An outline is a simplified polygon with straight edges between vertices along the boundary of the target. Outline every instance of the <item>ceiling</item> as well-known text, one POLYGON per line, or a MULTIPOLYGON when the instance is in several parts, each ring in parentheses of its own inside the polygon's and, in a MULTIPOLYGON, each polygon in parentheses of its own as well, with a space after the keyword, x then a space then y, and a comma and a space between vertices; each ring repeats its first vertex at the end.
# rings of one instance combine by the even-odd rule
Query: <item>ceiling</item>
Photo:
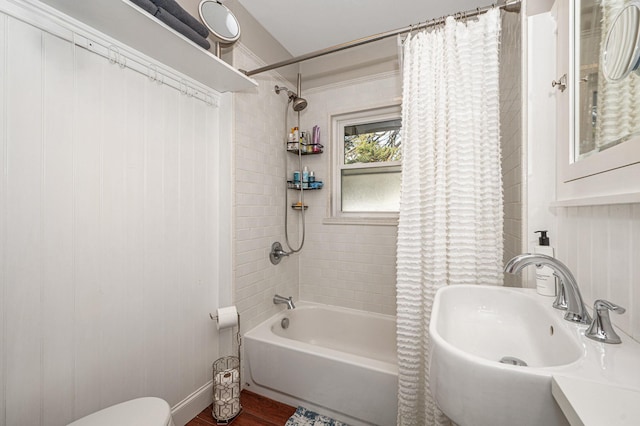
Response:
POLYGON ((294 56, 297 56, 367 36, 404 27, 431 19, 490 5, 494 0, 333 0, 238 0, 247 11, 277 40, 294 56))

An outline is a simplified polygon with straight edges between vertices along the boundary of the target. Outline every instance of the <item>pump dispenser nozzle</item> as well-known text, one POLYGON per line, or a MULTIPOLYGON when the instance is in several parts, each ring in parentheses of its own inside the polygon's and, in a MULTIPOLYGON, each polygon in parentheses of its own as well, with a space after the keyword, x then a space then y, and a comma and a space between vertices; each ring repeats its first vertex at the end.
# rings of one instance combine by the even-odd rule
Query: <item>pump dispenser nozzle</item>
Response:
POLYGON ((545 230, 543 231, 535 231, 535 233, 539 233, 541 234, 539 238, 539 245, 542 246, 549 246, 549 239, 547 236, 547 232, 549 232, 545 230))

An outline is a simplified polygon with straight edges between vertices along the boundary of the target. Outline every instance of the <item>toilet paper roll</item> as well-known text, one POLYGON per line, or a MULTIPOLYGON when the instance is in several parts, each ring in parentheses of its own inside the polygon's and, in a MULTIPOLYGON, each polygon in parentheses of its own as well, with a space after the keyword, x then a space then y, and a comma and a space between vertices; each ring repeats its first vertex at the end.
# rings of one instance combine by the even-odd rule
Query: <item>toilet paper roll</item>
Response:
POLYGON ((217 311, 217 326, 218 330, 234 327, 238 325, 238 315, 237 310, 235 306, 230 306, 226 307, 220 308, 217 311))
POLYGON ((239 382, 239 371, 236 369, 228 369, 230 370, 225 370, 216 374, 215 377, 215 384, 226 384, 235 383, 239 382))

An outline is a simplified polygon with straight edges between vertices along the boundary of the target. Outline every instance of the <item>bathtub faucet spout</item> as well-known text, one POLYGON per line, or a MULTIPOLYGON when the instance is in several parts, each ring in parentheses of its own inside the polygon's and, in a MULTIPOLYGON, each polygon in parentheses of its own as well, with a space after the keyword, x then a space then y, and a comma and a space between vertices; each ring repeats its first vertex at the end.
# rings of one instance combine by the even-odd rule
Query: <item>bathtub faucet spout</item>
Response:
POLYGON ((287 305, 287 309, 294 309, 295 307, 294 303, 293 302, 292 297, 288 297, 288 298, 276 294, 273 298, 273 303, 276 304, 285 304, 287 305))

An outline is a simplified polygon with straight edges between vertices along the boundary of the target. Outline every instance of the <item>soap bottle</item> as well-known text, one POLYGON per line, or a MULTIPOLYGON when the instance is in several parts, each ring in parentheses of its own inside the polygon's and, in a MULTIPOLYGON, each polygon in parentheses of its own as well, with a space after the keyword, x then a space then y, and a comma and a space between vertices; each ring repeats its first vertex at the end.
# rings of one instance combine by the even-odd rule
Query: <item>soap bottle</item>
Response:
MULTIPOLYGON (((552 269, 548 266, 541 266, 536 268, 536 287, 538 294, 545 296, 556 296, 556 278, 552 269)), ((549 244, 549 239, 547 235, 547 231, 535 231, 536 233, 540 233, 539 241, 539 245, 534 247, 534 252, 537 254, 543 254, 554 258, 554 249, 549 244)))
POLYGON ((302 174, 302 186, 304 189, 308 189, 309 187, 309 170, 307 166, 304 166, 302 174))

